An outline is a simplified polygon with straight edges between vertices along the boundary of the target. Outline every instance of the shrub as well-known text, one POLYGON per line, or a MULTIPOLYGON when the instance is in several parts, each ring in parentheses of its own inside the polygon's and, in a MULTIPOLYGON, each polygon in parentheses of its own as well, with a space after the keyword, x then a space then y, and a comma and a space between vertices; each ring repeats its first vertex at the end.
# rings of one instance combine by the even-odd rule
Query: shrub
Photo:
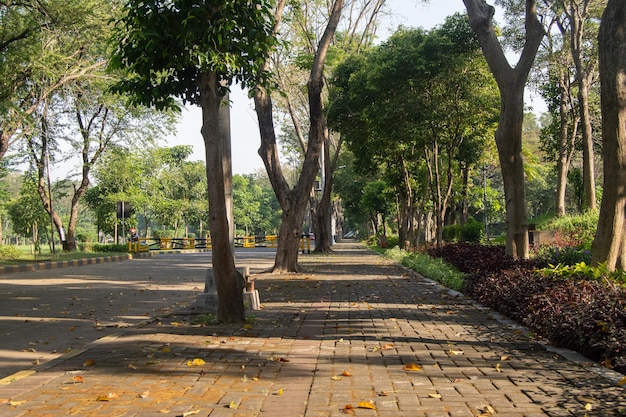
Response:
POLYGON ((93 244, 92 250, 95 252, 110 253, 128 253, 128 246, 125 244, 93 244))
POLYGON ((542 245, 535 251, 535 256, 544 260, 551 265, 574 265, 581 262, 591 263, 591 252, 587 249, 580 249, 569 246, 560 247, 553 245, 542 245))
POLYGON ((152 234, 154 238, 173 238, 174 236, 174 230, 154 230, 152 234))
POLYGON ((555 246, 562 247, 574 247, 578 249, 590 249, 595 235, 599 215, 598 211, 590 211, 583 214, 555 218, 545 223, 540 225, 541 229, 555 231, 555 246))
POLYGON ((477 243, 483 241, 485 235, 484 226, 482 223, 477 222, 473 219, 471 219, 464 226, 460 228, 460 240, 464 242, 468 242, 477 243))
POLYGON ((14 261, 20 258, 21 254, 21 253, 17 247, 8 245, 0 245, 0 260, 3 261, 14 261))
POLYGON ((459 225, 455 224, 453 225, 449 225, 444 227, 442 233, 442 239, 446 242, 455 242, 459 240, 461 234, 460 231, 461 229, 459 225))

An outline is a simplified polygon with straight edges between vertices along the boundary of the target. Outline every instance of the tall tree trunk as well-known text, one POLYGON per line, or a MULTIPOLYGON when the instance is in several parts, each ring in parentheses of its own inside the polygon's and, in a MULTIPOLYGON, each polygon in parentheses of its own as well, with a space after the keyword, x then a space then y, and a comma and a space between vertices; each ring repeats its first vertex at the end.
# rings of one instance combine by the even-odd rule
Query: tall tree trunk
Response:
POLYGON ((566 215, 566 192, 568 175, 574 150, 574 143, 577 135, 578 123, 578 119, 573 108, 570 110, 569 107, 573 102, 570 93, 570 84, 568 72, 564 70, 560 72, 558 81, 560 94, 559 105, 559 116, 560 120, 559 137, 559 154, 557 162, 556 214, 558 218, 566 215), (568 116, 571 110, 572 117, 568 116))
MULTIPOLYGON (((325 124, 322 99, 323 77, 323 68, 330 43, 337 28, 345 0, 335 0, 327 26, 316 51, 309 79, 307 83, 310 115, 309 138, 300 176, 294 188, 290 190, 280 165, 272 114, 272 101, 267 90, 259 86, 255 91, 254 101, 258 119, 261 139, 259 154, 263 160, 278 201, 283 211, 277 246, 277 252, 273 269, 276 272, 298 272, 297 256, 302 224, 310 192, 319 168, 319 157, 325 137, 325 124)), ((276 9, 279 22, 284 2, 280 2, 276 9)), ((266 68, 270 64, 266 60, 266 68)))
POLYGON ((496 10, 483 0, 464 0, 471 26, 478 38, 485 57, 499 87, 501 99, 501 111, 498 128, 495 135, 504 183, 506 204, 507 237, 506 254, 516 258, 527 259, 529 255, 527 214, 525 194, 525 184, 522 153, 522 132, 524 88, 538 49, 545 34, 545 30, 537 17, 536 0, 526 0, 525 5, 526 14, 525 21, 525 43, 519 61, 514 68, 509 64, 495 32, 492 20, 496 10))
POLYGON ((589 92, 591 85, 591 68, 586 68, 583 62, 583 48, 585 28, 585 24, 588 18, 588 13, 590 2, 587 0, 580 2, 573 0, 569 0, 569 8, 566 7, 566 13, 570 22, 570 40, 572 55, 576 70, 576 80, 578 87, 578 102, 580 109, 580 116, 583 146, 583 210, 596 209, 595 177, 595 169, 591 120, 589 109, 589 92))
POLYGON ((220 126, 220 105, 229 105, 223 101, 224 95, 219 91, 219 81, 215 73, 205 73, 200 76, 199 85, 203 122, 201 131, 205 144, 207 167, 206 165, 208 187, 209 205, 209 219, 212 241, 212 263, 218 297, 218 321, 228 323, 243 322, 245 317, 242 291, 245 285, 243 277, 236 269, 231 241, 231 227, 228 220, 227 196, 225 180, 224 164, 225 152, 223 144, 222 126, 220 126))
POLYGON ((599 56, 601 88, 602 128, 604 169, 604 191, 597 230, 592 249, 594 265, 605 261, 609 270, 621 269, 626 271, 626 3, 622 0, 609 0, 601 21, 599 36, 599 56))

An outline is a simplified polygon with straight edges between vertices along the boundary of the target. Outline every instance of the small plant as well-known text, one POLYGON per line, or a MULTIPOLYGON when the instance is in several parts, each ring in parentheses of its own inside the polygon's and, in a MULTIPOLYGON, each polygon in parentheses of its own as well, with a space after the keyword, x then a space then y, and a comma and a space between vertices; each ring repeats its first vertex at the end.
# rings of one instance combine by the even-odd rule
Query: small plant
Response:
POLYGON ((626 284, 626 271, 619 270, 611 272, 607 268, 605 262, 595 267, 591 266, 584 262, 580 262, 572 265, 563 265, 559 264, 555 265, 551 265, 547 268, 538 271, 546 276, 566 278, 583 279, 597 281, 605 279, 621 284, 626 284))
POLYGON ((470 220, 464 226, 460 228, 460 241, 467 242, 475 243, 479 243, 483 240, 485 236, 484 225, 470 218, 470 220))

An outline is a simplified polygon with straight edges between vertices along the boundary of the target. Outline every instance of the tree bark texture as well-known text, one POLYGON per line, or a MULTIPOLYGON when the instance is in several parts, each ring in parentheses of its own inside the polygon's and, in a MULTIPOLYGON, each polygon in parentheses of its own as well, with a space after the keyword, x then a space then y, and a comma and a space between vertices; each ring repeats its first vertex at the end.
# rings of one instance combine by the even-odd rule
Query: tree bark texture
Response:
POLYGON ((526 32, 525 44, 518 62, 514 68, 509 64, 494 29, 493 20, 495 9, 483 0, 464 0, 471 26, 478 38, 485 57, 498 85, 501 98, 501 111, 498 127, 495 136, 504 183, 507 230, 506 254, 516 258, 527 259, 529 255, 528 224, 525 191, 525 183, 522 152, 522 132, 524 88, 538 49, 545 34, 544 28, 538 19, 535 0, 526 0, 525 5, 526 11, 525 26, 526 32))
POLYGON ((603 151, 604 165, 604 191, 597 230, 592 249, 594 265, 605 261, 609 270, 626 269, 626 3, 622 0, 609 0, 603 15, 599 35, 599 62, 600 68, 603 151))
POLYGON ((201 132, 205 143, 209 206, 209 220, 212 242, 212 263, 218 297, 218 321, 230 323, 243 322, 245 318, 242 292, 246 282, 236 268, 231 243, 224 175, 224 162, 225 154, 222 142, 222 128, 219 122, 220 105, 229 105, 224 103, 223 96, 218 89, 219 81, 215 73, 201 74, 199 81, 200 99, 203 121, 201 132))

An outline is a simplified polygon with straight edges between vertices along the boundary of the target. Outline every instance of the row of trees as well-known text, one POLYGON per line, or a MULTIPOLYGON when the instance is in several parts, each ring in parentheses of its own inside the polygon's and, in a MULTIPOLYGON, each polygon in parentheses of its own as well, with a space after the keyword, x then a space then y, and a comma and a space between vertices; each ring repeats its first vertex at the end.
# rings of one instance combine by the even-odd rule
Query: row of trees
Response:
MULTIPOLYGON (((125 227, 140 227, 141 236, 183 237, 192 236, 203 237, 208 235, 208 211, 206 169, 204 162, 187 160, 192 150, 189 146, 177 146, 172 148, 156 148, 137 151, 120 148, 111 149, 94 169, 92 175, 96 185, 89 188, 78 206, 76 236, 78 242, 89 243, 97 241, 98 237, 122 235, 121 223, 116 214, 116 204, 122 200, 132 207, 130 215, 125 221, 125 227)), ((5 236, 30 236, 36 246, 45 235, 45 241, 51 242, 49 214, 45 210, 37 190, 36 174, 29 171, 20 176, 16 173, 8 175, 2 182, 6 198, 0 210, 0 218, 10 220, 3 231, 5 236)), ((233 176, 234 221, 240 234, 276 234, 280 224, 280 213, 275 197, 267 179, 261 174, 233 176)), ((76 183, 66 180, 57 180, 51 188, 55 203, 55 210, 64 221, 69 220, 76 183)))
MULTIPOLYGON (((75 108, 93 82, 107 82, 102 98, 129 103, 145 127, 157 115, 154 129, 164 128, 165 110, 178 108, 181 102, 199 105, 203 111, 202 133, 206 144, 209 211, 209 226, 214 237, 213 260, 220 303, 218 314, 225 322, 242 320, 241 278, 234 267, 231 245, 234 225, 229 220, 232 209, 229 138, 228 87, 235 82, 252 87, 261 133, 260 153, 282 213, 279 246, 275 263, 275 271, 297 271, 298 242, 304 214, 313 192, 313 183, 321 170, 322 198, 315 206, 319 250, 327 250, 333 171, 344 165, 338 164, 342 141, 347 140, 360 167, 373 155, 376 171, 381 167, 396 191, 398 219, 404 240, 416 238, 415 220, 433 212, 438 237, 451 205, 451 197, 457 183, 463 195, 471 168, 478 167, 489 132, 494 128, 505 197, 508 254, 521 258, 528 256, 526 184, 522 143, 525 85, 542 42, 552 31, 539 1, 502 1, 509 11, 522 13, 518 63, 510 66, 493 20, 494 9, 482 0, 464 0, 474 38, 460 16, 433 32, 401 31, 383 47, 369 52, 385 1, 354 1, 346 8, 344 1, 291 3, 256 0, 252 2, 128 1, 98 9, 114 19, 98 20, 83 10, 82 19, 94 27, 71 26, 64 4, 50 0, 56 8, 7 4, 5 16, 12 16, 18 30, 3 37, 4 52, 26 45, 25 53, 12 55, 1 64, 32 66, 28 82, 17 80, 2 92, 6 97, 2 123, 3 144, 21 138, 38 173, 40 197, 54 219, 52 203, 45 201, 44 166, 70 115, 51 117, 69 108, 81 136, 82 176, 76 191, 77 201, 87 188, 92 168, 112 141, 142 131, 148 144, 152 138, 141 128, 102 135, 107 129, 88 129, 109 116, 108 106, 95 106, 88 116, 75 108), (280 129, 298 145, 304 158, 297 179, 289 183, 280 162, 275 120, 291 120, 291 128, 280 129), (66 47, 55 63, 68 72, 38 75, 44 65, 29 57, 50 56, 60 52, 59 45, 66 47), (94 30, 113 42, 111 55, 99 42, 69 34, 69 29, 94 30), (341 136, 333 134, 326 122, 327 116, 341 136), (80 94, 63 95, 74 85, 80 94), (35 23, 20 26, 25 15, 35 23), (327 101, 331 78, 336 85, 327 101), (14 16, 9 14, 13 7, 21 7, 14 16), (66 13, 51 19, 53 11, 66 13), (478 45, 486 59, 479 58, 478 45), (112 34, 107 24, 114 21, 112 34), (108 63, 108 72, 99 72, 108 63), (496 81, 487 76, 487 67, 496 81), (41 46, 39 54, 30 53, 41 46), (352 56, 335 70, 337 64, 352 56)), ((609 269, 625 262, 625 238, 618 227, 623 224, 620 160, 623 156, 618 145, 617 160, 605 165, 618 183, 609 183, 612 198, 602 201, 613 213, 605 231, 598 234, 597 262, 609 259, 609 269)), ((593 18, 578 20, 581 8, 591 1, 548 2, 559 28, 570 29, 572 57, 577 81, 593 66, 576 65, 575 53, 589 42, 578 30, 593 18)), ((592 201, 593 148, 584 144, 586 126, 582 123, 584 201, 592 201)), ((578 84, 577 105, 584 106, 583 88, 578 84)), ((620 133, 603 137, 603 141, 621 141, 620 133)), ((619 7, 619 2, 609 2, 604 15, 619 7)), ((604 70, 617 72, 617 63, 604 70)), ((579 119, 588 118, 580 106, 579 119)), ((611 32, 603 31, 607 45, 611 32)))

